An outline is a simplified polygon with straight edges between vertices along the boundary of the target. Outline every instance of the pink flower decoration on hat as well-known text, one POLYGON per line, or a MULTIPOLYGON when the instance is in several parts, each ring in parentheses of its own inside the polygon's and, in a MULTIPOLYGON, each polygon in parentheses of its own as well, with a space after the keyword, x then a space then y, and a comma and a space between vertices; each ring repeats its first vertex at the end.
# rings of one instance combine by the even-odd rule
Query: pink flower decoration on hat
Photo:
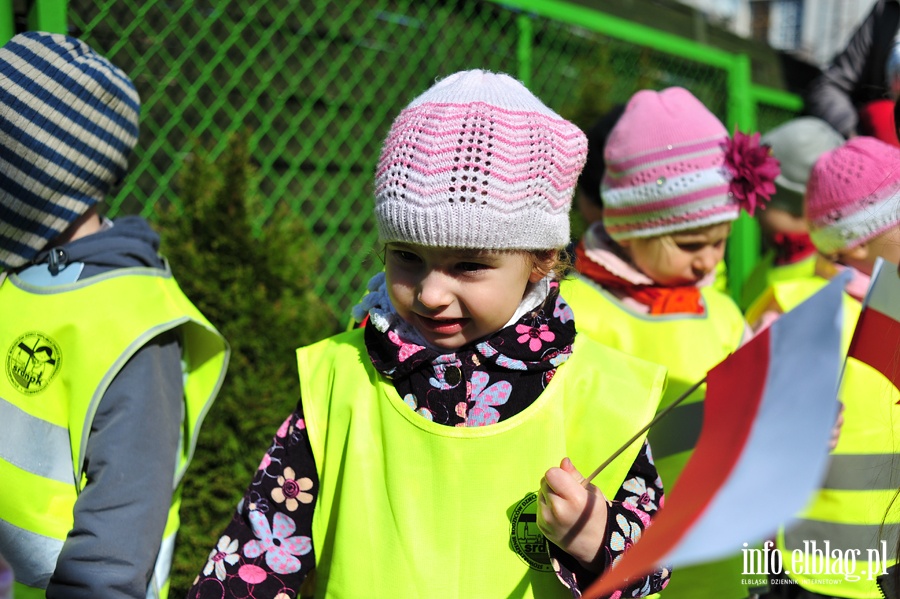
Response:
POLYGON ((759 143, 760 137, 759 133, 748 135, 736 130, 733 137, 725 141, 725 163, 733 175, 728 189, 740 206, 752 216, 757 206, 764 207, 761 202, 770 200, 776 189, 774 181, 780 171, 780 164, 770 151, 770 147, 759 143))

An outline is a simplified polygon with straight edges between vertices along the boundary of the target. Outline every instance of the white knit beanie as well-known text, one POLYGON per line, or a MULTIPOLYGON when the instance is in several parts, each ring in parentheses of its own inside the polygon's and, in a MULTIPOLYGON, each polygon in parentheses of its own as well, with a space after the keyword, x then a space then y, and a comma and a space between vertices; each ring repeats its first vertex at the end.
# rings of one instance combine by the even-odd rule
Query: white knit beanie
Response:
POLYGON ((519 82, 506 74, 475 70, 455 73, 441 80, 413 101, 395 119, 384 144, 375 179, 375 212, 381 243, 402 242, 441 247, 532 250, 564 247, 569 241, 569 210, 574 187, 586 157, 587 141, 581 130, 552 111, 519 82))

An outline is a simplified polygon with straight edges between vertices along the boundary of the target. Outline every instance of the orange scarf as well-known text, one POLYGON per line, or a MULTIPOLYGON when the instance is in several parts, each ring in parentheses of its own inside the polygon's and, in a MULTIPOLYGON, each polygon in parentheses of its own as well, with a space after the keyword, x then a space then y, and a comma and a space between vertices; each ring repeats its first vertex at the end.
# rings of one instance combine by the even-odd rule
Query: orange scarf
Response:
POLYGON ((612 291, 622 293, 640 303, 649 307, 649 313, 654 315, 684 313, 703 314, 705 310, 702 300, 700 289, 694 285, 671 287, 667 287, 656 285, 643 285, 630 282, 611 272, 601 265, 590 259, 586 254, 583 241, 579 241, 575 249, 575 267, 577 271, 603 287, 612 291))

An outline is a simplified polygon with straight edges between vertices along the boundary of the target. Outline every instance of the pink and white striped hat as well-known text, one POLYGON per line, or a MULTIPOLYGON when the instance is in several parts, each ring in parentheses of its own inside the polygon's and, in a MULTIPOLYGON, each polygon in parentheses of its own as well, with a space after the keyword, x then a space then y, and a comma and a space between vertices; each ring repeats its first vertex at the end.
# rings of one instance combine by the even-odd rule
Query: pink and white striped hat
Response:
POLYGON ((459 72, 442 79, 410 103, 395 119, 384 143, 375 178, 375 212, 380 242, 406 242, 431 246, 482 249, 547 249, 564 247, 569 241, 569 213, 574 187, 586 157, 587 141, 581 130, 552 111, 519 82, 506 74, 476 70, 459 72))
POLYGON ((605 228, 614 240, 657 236, 736 220, 743 205, 751 213, 759 200, 775 191, 772 181, 778 173, 777 161, 771 157, 766 146, 760 146, 758 133, 751 137, 737 132, 732 141, 723 123, 686 89, 675 87, 659 91, 641 90, 630 99, 622 116, 611 132, 605 148, 606 171, 602 184, 605 228))

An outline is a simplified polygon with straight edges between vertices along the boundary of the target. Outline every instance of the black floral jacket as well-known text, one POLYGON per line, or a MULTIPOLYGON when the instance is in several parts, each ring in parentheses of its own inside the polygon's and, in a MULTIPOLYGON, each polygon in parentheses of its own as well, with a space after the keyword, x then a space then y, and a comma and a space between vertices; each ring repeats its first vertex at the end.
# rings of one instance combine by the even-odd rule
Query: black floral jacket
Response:
MULTIPOLYGON (((572 312, 560 297, 555 283, 543 304, 487 339, 447 354, 402 339, 394 326, 380 332, 370 321, 366 326, 365 339, 369 355, 377 370, 390 379, 405 402, 421 416, 448 426, 487 426, 508 418, 527 408, 537 398, 558 367, 570 356, 575 334, 572 312)), ((280 426, 251 483, 189 593, 190 598, 290 599, 312 596, 315 562, 311 536, 318 483, 316 467, 305 428, 301 402, 280 426)), ((646 442, 610 506, 607 530, 600 556, 600 564, 604 570, 617 562, 629 547, 638 540, 663 500, 663 489, 646 442)), ((551 544, 551 560, 562 584, 577 598, 598 575, 582 569, 575 560, 551 544)), ((668 582, 670 569, 662 568, 612 595, 613 599, 644 596, 661 591, 668 582)))

